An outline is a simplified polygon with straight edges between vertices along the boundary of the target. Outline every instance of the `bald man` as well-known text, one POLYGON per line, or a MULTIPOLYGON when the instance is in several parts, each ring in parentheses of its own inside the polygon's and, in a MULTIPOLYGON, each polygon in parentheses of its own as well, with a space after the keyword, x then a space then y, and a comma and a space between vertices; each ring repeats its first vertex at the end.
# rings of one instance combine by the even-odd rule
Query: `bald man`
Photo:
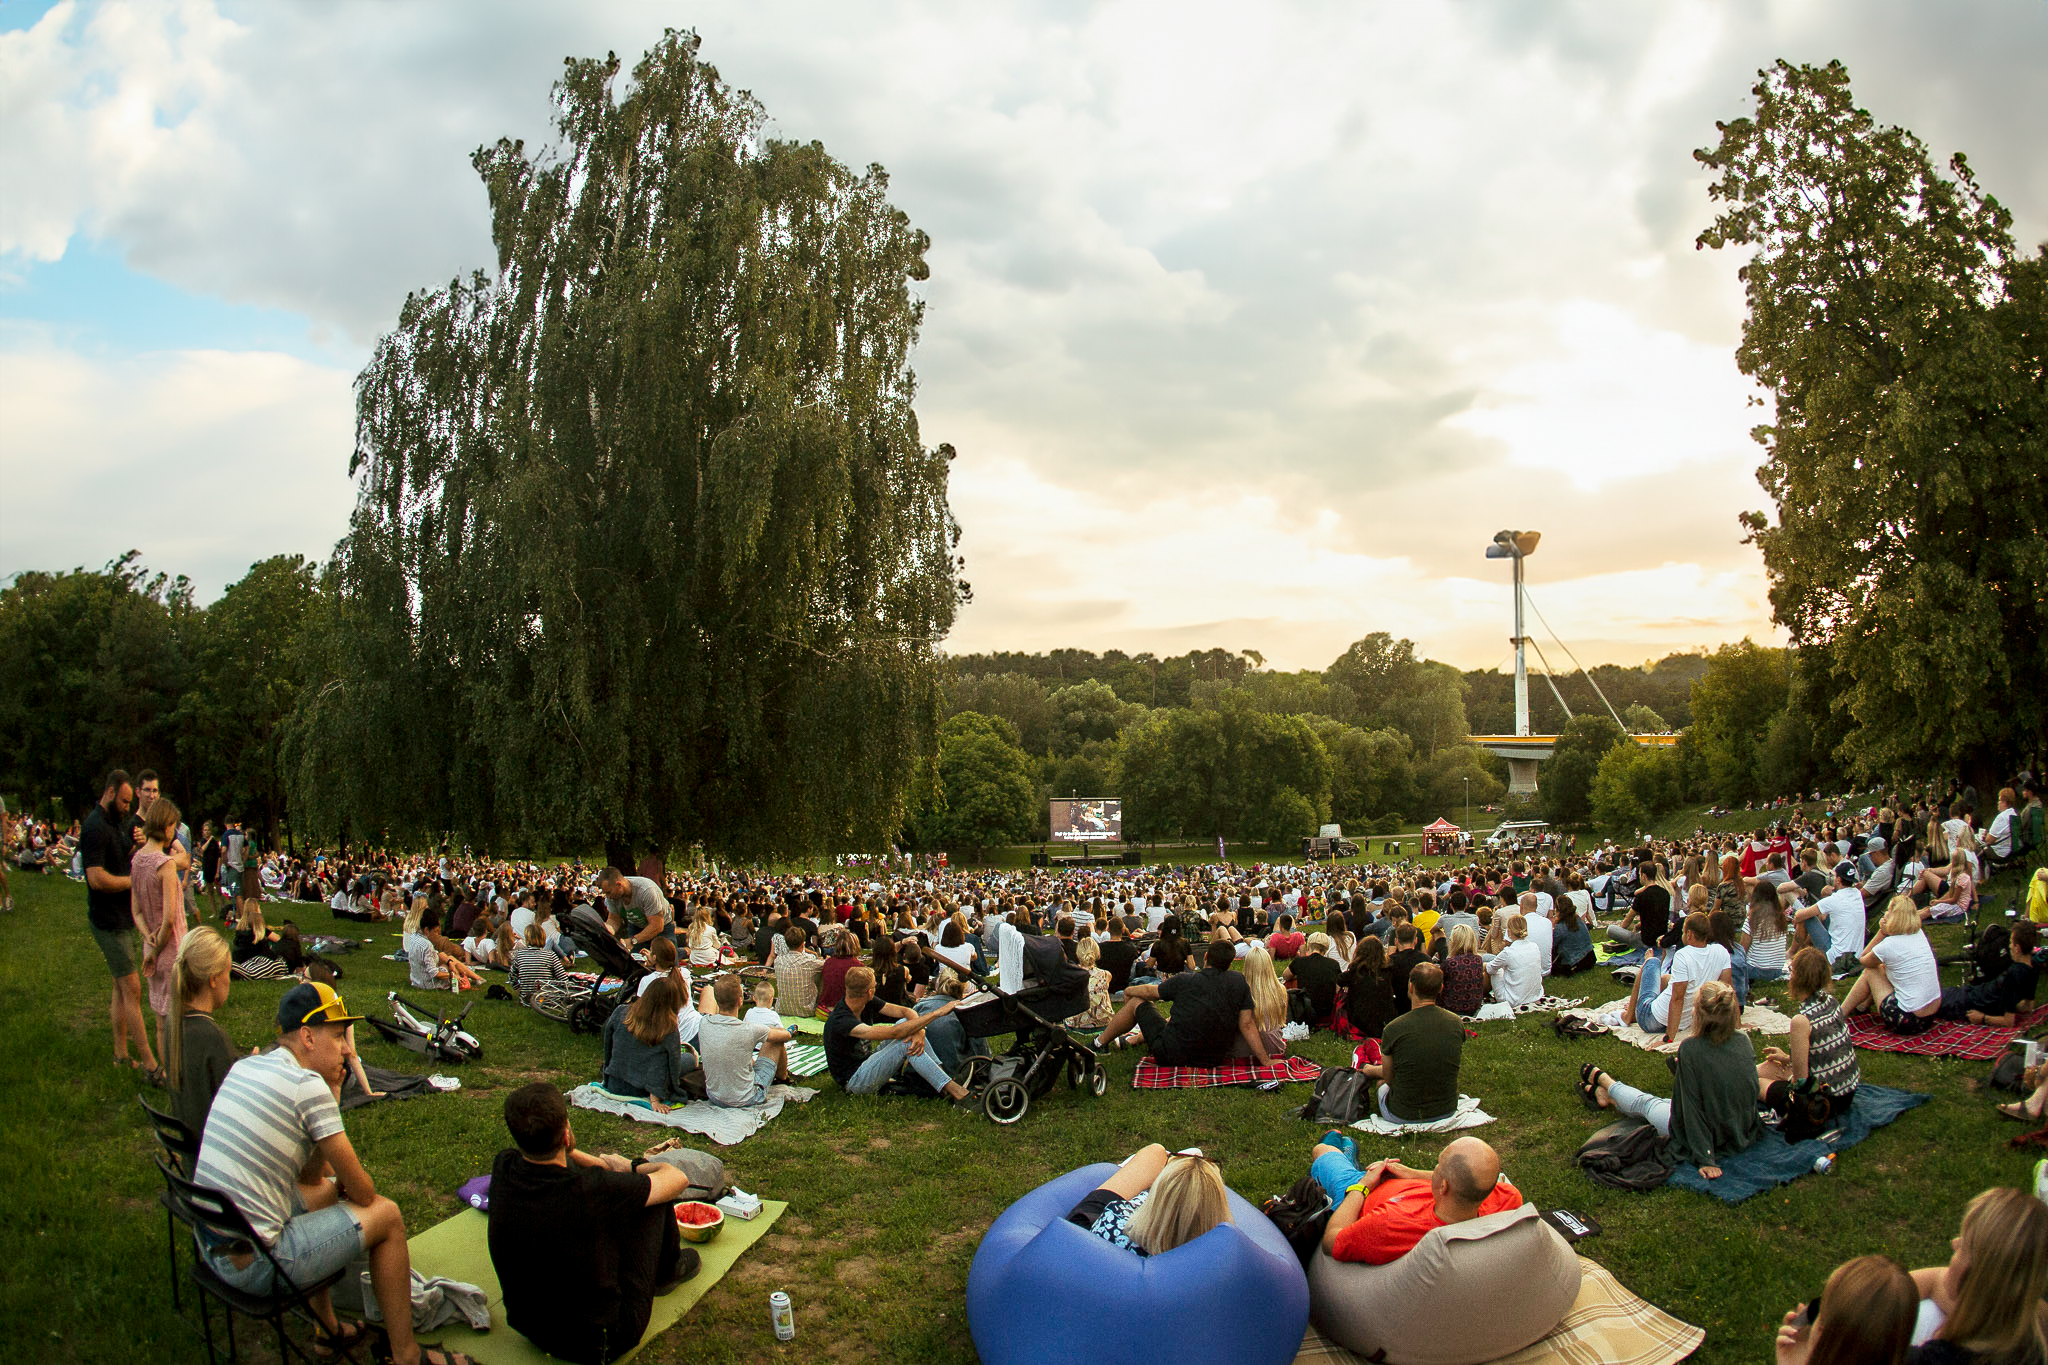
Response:
POLYGON ((1311 1172, 1336 1204, 1323 1238, 1323 1249, 1336 1260, 1386 1264, 1408 1253, 1431 1229, 1519 1207, 1523 1196, 1502 1176, 1499 1156, 1487 1143, 1474 1137, 1459 1138, 1444 1148, 1434 1170, 1416 1170, 1388 1158, 1361 1169, 1356 1164, 1356 1142, 1333 1131, 1315 1146, 1311 1172))

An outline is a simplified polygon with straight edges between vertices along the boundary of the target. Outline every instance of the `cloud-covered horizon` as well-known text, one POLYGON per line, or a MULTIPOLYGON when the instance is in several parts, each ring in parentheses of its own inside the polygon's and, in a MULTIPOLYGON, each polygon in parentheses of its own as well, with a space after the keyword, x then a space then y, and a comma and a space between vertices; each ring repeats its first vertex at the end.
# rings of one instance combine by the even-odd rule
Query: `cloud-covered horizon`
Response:
MULTIPOLYGON (((848 165, 885 164, 894 201, 934 238, 918 369, 923 437, 958 448, 951 492, 975 589, 949 650, 1258 648, 1275 667, 1322 667, 1352 639, 1385 628, 1462 667, 1495 665, 1509 635, 1506 567, 1480 558, 1495 529, 1541 528, 1530 593, 1581 660, 1628 662, 1773 631, 1761 568, 1734 517, 1762 505, 1750 388, 1732 363, 1743 311, 1733 255, 1692 249, 1712 210, 1692 152, 1743 111, 1758 66, 1841 57, 1874 116, 1915 130, 1938 159, 1962 149, 2031 245, 2048 225, 2048 174, 2026 129, 2048 126, 2048 95, 2032 69, 2048 38, 2048 9, 2006 3, 1525 5, 1502 2, 1354 10, 1311 6, 713 4, 661 14, 702 34, 704 57, 763 101, 777 135, 819 141, 848 165)), ((503 135, 547 142, 547 92, 564 56, 618 52, 627 70, 662 27, 642 5, 75 5, 67 0, 0 43, 0 481, 0 573, 101 563, 131 547, 211 594, 268 553, 326 554, 347 523, 353 375, 407 293, 492 263, 486 208, 467 155, 503 135), (127 286, 78 267, 87 255, 111 259, 127 286), (278 318, 303 319, 303 336, 278 344, 278 318)))

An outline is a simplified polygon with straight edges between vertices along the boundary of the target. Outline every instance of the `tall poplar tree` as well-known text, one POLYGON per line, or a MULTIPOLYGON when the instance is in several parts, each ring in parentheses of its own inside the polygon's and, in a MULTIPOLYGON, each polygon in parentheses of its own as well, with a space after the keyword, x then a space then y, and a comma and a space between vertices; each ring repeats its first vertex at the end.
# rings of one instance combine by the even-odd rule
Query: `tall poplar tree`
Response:
POLYGON ((1853 772, 1872 778, 1966 772, 1982 785, 2040 752, 2048 724, 2048 536, 2048 257, 2016 251, 2007 211, 1979 187, 1961 153, 1939 174, 1921 140, 1855 106, 1845 68, 1779 65, 1759 73, 1753 115, 1720 125, 1720 144, 1694 154, 1717 175, 1710 192, 1724 207, 1698 243, 1750 251, 1741 273, 1749 306, 1737 363, 1774 395, 1775 417, 1754 433, 1768 453, 1758 475, 1777 512, 1744 517, 1770 578, 1774 616, 1790 632, 1807 675, 1799 697, 1819 712, 1811 728, 1853 772))
POLYGON ((357 510, 339 556, 332 686, 313 685, 294 743, 301 787, 321 783, 333 763, 389 761, 351 752, 363 733, 397 736, 401 779, 342 783, 363 798, 328 818, 404 837, 452 827, 480 846, 602 844, 615 862, 694 840, 735 855, 882 846, 901 827, 908 793, 930 783, 941 687, 936 652, 963 593, 946 485, 951 448, 921 445, 909 358, 919 327, 927 238, 887 201, 883 169, 854 174, 820 146, 767 139, 763 107, 700 60, 696 35, 670 31, 617 90, 618 60, 570 60, 555 92, 557 145, 536 156, 507 140, 474 155, 491 204, 499 270, 410 297, 357 384, 357 510))

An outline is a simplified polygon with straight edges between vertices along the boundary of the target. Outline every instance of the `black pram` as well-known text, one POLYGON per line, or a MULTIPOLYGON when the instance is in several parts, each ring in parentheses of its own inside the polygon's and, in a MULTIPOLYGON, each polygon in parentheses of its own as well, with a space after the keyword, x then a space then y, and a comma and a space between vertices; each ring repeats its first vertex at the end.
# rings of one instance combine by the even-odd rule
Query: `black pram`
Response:
POLYGON ((1057 938, 1022 934, 1025 987, 1008 994, 989 978, 967 972, 992 998, 965 1005, 954 1012, 970 1040, 1015 1034, 1010 1051, 999 1057, 973 1059, 968 1086, 981 1094, 983 1111, 993 1121, 1008 1126, 1022 1119, 1032 1099, 1045 1096, 1064 1069, 1070 1088, 1084 1086, 1096 1097, 1107 1092, 1107 1075, 1095 1050, 1071 1036, 1061 1021, 1088 1011, 1089 972, 1066 960, 1057 938))
POLYGON ((633 1000, 646 970, 612 935, 603 917, 589 904, 579 904, 569 911, 563 933, 594 961, 596 969, 587 989, 580 985, 567 992, 545 986, 533 996, 532 1006, 539 1012, 567 1022, 574 1033, 601 1032, 617 1003, 633 1000))

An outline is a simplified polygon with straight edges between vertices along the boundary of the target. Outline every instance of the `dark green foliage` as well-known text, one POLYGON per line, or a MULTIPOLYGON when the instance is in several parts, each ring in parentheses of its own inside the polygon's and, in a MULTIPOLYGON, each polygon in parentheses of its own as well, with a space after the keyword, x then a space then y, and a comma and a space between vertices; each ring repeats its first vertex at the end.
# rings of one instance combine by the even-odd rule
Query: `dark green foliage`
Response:
POLYGON ((1592 786, 1602 758, 1622 739, 1622 730, 1605 713, 1579 715, 1566 724, 1558 736, 1551 758, 1541 766, 1539 782, 1539 797, 1544 818, 1554 824, 1570 827, 1585 825, 1592 816, 1592 786))
MULTIPOLYGON (((1589 670, 1599 689, 1626 718, 1632 706, 1644 706, 1666 722, 1663 729, 1682 729, 1690 723, 1689 689, 1707 667, 1704 653, 1681 653, 1638 667, 1599 665, 1589 670)), ((1472 734, 1501 734, 1514 733, 1512 671, 1474 670, 1464 673, 1467 713, 1472 734)), ((1532 733, 1559 734, 1567 719, 1547 683, 1532 674, 1529 693, 1532 733)), ((1588 678, 1576 672, 1553 679, 1575 715, 1607 712, 1588 678)))
POLYGON ((147 574, 132 550, 100 571, 24 572, 0 594, 0 791, 11 791, 26 807, 42 810, 55 798, 69 818, 97 798, 104 774, 112 767, 173 769, 177 729, 170 721, 188 677, 187 638, 195 612, 188 581, 147 574))
POLYGON ((1771 577, 1774 614, 1809 661, 1814 683, 1803 708, 1834 719, 1811 727, 1858 776, 2009 772, 2015 757, 2039 751, 2048 722, 2048 488, 2048 257, 2016 252, 2007 211, 1980 189, 1960 152, 1940 175, 1920 139, 1855 107, 1845 68, 1779 64, 1759 74, 1754 115, 1722 124, 1719 144, 1694 155, 1718 177, 1709 191, 1724 207, 1699 243, 1750 252, 1742 271, 1749 309, 1737 362, 1773 395, 1775 415, 1754 434, 1767 453, 1758 478, 1776 508, 1775 524, 1759 512, 1743 519, 1771 577))
POLYGON ((506 140, 475 154, 491 203, 499 270, 410 297, 358 383, 359 506, 336 560, 332 661, 296 731, 294 787, 323 831, 388 828, 402 838, 455 827, 475 837, 629 851, 698 841, 726 853, 879 847, 900 829, 911 793, 929 779, 939 698, 937 651, 962 592, 946 495, 949 448, 920 444, 909 355, 918 331, 926 239, 887 201, 880 167, 856 176, 819 146, 768 139, 763 108, 698 60, 695 35, 668 33, 617 91, 618 60, 570 60, 555 91, 557 146, 537 157, 506 140), (351 758, 362 735, 406 735, 405 783, 352 779, 324 806, 314 792, 338 761, 379 762, 382 745, 351 758))
POLYGON ((1648 747, 1620 739, 1600 758, 1590 790, 1590 811, 1593 824, 1617 837, 1633 838, 1678 804, 1680 793, 1678 754, 1670 748, 1648 747))
POLYGON ((1785 711, 1790 693, 1790 669, 1786 650, 1758 646, 1746 639, 1740 643, 1724 646, 1713 655, 1707 672, 1694 689, 1694 724, 1688 735, 1704 796, 1728 804, 1783 794, 1770 784, 1761 758, 1775 719, 1785 711))
POLYGON ((1125 733, 1119 750, 1117 774, 1125 806, 1125 837, 1140 840, 1182 835, 1285 844, 1311 832, 1330 809, 1333 763, 1306 719, 1258 711, 1240 690, 1225 691, 1213 707, 1156 711, 1125 733))
POLYGON ((1040 789, 1029 757, 1018 747, 1015 729, 1004 719, 964 711, 948 718, 940 728, 937 763, 939 783, 936 801, 913 822, 911 834, 916 847, 932 850, 971 850, 977 859, 986 846, 1023 840, 1036 829, 1040 789))

